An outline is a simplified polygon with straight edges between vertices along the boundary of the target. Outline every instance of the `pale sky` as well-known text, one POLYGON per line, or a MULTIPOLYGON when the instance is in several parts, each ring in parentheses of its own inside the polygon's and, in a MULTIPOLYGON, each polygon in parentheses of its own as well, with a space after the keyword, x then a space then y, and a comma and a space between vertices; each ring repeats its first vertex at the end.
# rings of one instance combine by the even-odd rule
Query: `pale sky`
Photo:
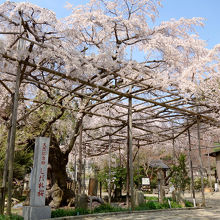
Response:
MULTIPOLYGON (((207 47, 210 48, 219 43, 220 43, 220 0, 162 0, 163 7, 159 9, 159 17, 156 23, 160 23, 162 21, 166 21, 172 18, 176 18, 177 19, 183 17, 187 18, 198 17, 205 17, 205 28, 199 28, 198 31, 200 38, 207 41, 207 47)), ((59 0, 29 0, 27 1, 39 6, 50 9, 56 13, 58 18, 67 16, 71 12, 64 8, 67 1, 59 0)), ((88 0, 69 0, 69 2, 74 5, 85 4, 88 0)), ((12 0, 15 2, 23 2, 26 0, 12 0)), ((0 3, 6 2, 4 0, 0 0, 0 3)))

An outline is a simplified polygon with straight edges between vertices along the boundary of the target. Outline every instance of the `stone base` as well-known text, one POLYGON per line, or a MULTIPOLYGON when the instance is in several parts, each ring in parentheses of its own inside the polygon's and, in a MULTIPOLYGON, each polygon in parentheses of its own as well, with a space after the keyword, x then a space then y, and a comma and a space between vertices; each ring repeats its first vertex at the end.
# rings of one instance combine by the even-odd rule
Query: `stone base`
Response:
POLYGON ((35 220, 46 219, 51 218, 51 208, 48 206, 24 206, 23 209, 23 214, 24 220, 35 220))

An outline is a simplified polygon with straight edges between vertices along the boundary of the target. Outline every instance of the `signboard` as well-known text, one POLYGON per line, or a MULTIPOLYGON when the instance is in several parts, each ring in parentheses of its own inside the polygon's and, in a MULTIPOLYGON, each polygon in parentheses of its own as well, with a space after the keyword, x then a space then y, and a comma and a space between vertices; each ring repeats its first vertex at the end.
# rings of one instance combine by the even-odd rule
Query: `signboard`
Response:
POLYGON ((35 141, 34 162, 34 164, 31 177, 31 182, 30 205, 33 206, 44 206, 45 204, 46 185, 47 183, 47 168, 48 164, 49 146, 50 139, 45 137, 37 137, 35 141))
POLYGON ((150 185, 150 178, 142 178, 142 185, 150 185))

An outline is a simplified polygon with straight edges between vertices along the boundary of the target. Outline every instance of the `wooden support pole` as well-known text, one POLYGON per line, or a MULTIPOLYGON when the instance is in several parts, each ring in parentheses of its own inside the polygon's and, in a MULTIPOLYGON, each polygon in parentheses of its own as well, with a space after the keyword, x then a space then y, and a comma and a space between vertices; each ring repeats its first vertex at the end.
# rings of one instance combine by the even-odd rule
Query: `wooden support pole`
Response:
POLYGON ((85 194, 86 188, 86 146, 85 144, 84 151, 84 155, 83 170, 83 194, 85 194))
POLYGON ((175 145, 175 139, 174 128, 174 124, 172 120, 172 140, 173 154, 173 164, 176 164, 176 158, 175 145))
MULTIPOLYGON (((204 207, 206 206, 205 201, 204 185, 203 167, 202 159, 201 148, 200 130, 200 119, 201 118, 197 117, 197 133, 198 143, 199 159, 200 167, 199 171, 200 170, 201 181, 201 185, 202 201, 202 206, 204 207)), ((198 107, 197 110, 198 112, 198 107)))
POLYGON ((130 163, 129 158, 129 154, 130 156, 129 151, 130 151, 129 147, 129 143, 127 143, 127 155, 126 168, 127 172, 126 179, 126 201, 127 207, 129 207, 129 203, 130 191, 130 176, 129 161, 130 163))
POLYGON ((190 151, 192 151, 191 146, 191 142, 190 131, 188 127, 187 134, 188 132, 188 136, 189 152, 189 165, 190 169, 191 183, 192 196, 195 201, 195 193, 194 182, 193 167, 191 155, 192 152, 190 151))
POLYGON ((138 151, 138 190, 142 189, 141 188, 140 177, 140 155, 139 150, 140 152, 140 148, 139 139, 138 141, 138 145, 137 143, 138 151))
POLYGON ((77 152, 76 154, 76 150, 75 148, 74 162, 74 191, 76 195, 76 189, 77 187, 76 188, 77 182, 77 161, 76 156, 77 152))
MULTIPOLYGON (((128 140, 129 156, 129 168, 130 180, 130 184, 131 200, 131 210, 134 210, 134 192, 133 175, 133 157, 132 140, 133 139, 132 132, 132 99, 130 96, 128 100, 129 101, 128 118, 128 140)), ((130 86, 129 92, 131 93, 132 87, 130 86)))
MULTIPOLYGON (((7 145, 5 158, 4 165, 3 175, 1 191, 0 206, 0 214, 4 214, 5 197, 6 186, 7 182, 8 172, 8 168, 9 152, 10 144, 11 128, 11 121, 10 119, 10 123, 8 129, 7 145)), ((13 103, 13 100, 12 101, 13 103)))
POLYGON ((111 136, 109 133, 109 175, 108 190, 108 201, 110 205, 111 203, 111 136))
POLYGON ((79 168, 78 179, 78 193, 81 194, 82 192, 82 135, 83 131, 82 122, 79 129, 79 156, 78 161, 79 165, 78 163, 79 168))
POLYGON ((11 215, 12 196, 12 189, 13 177, 14 159, 15 140, 16 136, 16 126, 17 116, 18 106, 19 90, 21 78, 21 67, 20 63, 18 63, 17 68, 17 72, 15 88, 13 103, 13 106, 11 124, 10 140, 9 149, 9 164, 8 183, 8 192, 7 211, 7 215, 11 215))
POLYGON ((211 172, 211 166, 210 155, 209 148, 207 149, 208 153, 208 170, 209 184, 211 191, 212 189, 212 185, 211 172))

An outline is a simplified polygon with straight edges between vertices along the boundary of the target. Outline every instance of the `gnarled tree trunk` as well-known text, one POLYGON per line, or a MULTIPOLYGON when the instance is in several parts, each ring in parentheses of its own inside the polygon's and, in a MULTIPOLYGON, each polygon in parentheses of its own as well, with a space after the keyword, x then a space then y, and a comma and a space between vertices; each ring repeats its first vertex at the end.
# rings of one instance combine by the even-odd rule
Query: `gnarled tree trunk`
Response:
POLYGON ((52 204, 52 206, 57 207, 65 205, 68 205, 68 202, 75 196, 73 190, 67 188, 68 177, 67 174, 66 170, 66 166, 68 162, 68 154, 62 152, 58 144, 55 139, 56 138, 51 138, 51 143, 49 153, 48 177, 48 191, 47 196, 48 194, 47 200, 46 200, 48 204, 52 204))

